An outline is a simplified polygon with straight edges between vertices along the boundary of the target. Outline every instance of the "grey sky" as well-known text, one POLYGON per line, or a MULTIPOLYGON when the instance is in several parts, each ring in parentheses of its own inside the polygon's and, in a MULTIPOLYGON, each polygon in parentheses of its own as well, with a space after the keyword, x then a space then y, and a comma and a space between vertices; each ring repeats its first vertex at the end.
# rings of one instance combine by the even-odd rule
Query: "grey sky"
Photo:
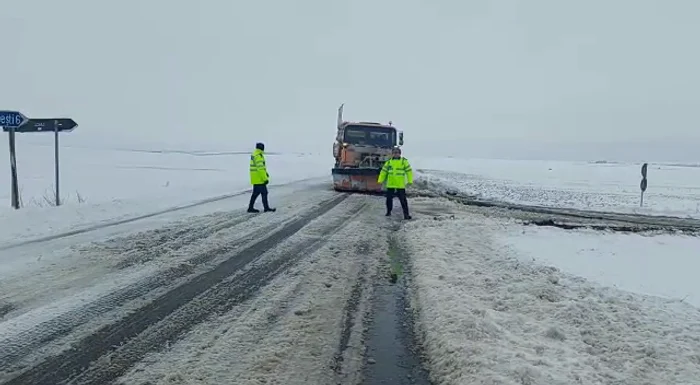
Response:
POLYGON ((89 0, 0 0, 0 34, 4 40, 0 108, 19 109, 31 116, 46 117, 57 115, 75 117, 81 125, 68 141, 108 144, 135 141, 173 145, 208 145, 248 150, 257 139, 267 142, 269 149, 332 151, 336 108, 344 101, 348 119, 392 121, 405 131, 408 152, 429 154, 433 151, 483 153, 498 156, 529 153, 544 146, 588 152, 580 148, 602 149, 595 142, 607 143, 608 158, 630 151, 636 157, 632 139, 650 144, 662 138, 671 143, 667 155, 678 155, 674 144, 700 143, 698 108, 700 100, 700 53, 698 49, 700 4, 697 0, 520 0, 483 1, 395 0, 202 1, 128 0, 109 2, 89 0))

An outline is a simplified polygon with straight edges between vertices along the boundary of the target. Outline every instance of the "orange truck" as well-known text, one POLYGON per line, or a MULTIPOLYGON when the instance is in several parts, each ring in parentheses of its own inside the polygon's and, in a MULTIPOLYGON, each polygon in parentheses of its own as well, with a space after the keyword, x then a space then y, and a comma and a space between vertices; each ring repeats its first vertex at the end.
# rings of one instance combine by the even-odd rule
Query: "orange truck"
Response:
POLYGON ((383 185, 377 183, 378 176, 385 161, 390 158, 392 149, 403 145, 403 133, 395 128, 391 122, 384 124, 373 122, 352 122, 343 120, 343 103, 338 109, 336 138, 333 147, 333 155, 335 159, 335 164, 332 171, 334 189, 338 191, 376 193, 381 193, 384 189, 383 185))

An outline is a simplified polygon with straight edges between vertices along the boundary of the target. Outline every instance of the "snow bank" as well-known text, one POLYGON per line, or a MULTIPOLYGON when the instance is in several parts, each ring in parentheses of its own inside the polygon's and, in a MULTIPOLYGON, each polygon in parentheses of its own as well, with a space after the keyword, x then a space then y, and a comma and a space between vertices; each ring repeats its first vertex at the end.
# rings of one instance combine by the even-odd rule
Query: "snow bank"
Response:
MULTIPOLYGON (((405 239, 411 253, 413 282, 419 316, 418 320, 434 381, 443 384, 527 384, 533 385, 578 384, 693 384, 700 376, 700 311, 688 304, 625 292, 614 288, 605 288, 554 268, 527 261, 508 245, 499 244, 493 236, 505 226, 486 217, 456 213, 455 219, 435 220, 422 219, 405 226, 405 239)), ((553 246, 544 242, 542 250, 553 246)))
POLYGON ((452 189, 483 198, 516 203, 605 211, 700 218, 700 168, 650 163, 648 169, 648 188, 645 194, 644 207, 640 208, 640 196, 641 164, 553 161, 526 161, 448 158, 434 159, 418 159, 412 160, 414 168, 425 170, 418 173, 418 178, 452 189))
MULTIPOLYGON (((16 211, 11 208, 9 171, 0 173, 0 186, 9 186, 0 190, 0 220, 2 237, 5 241, 39 237, 107 221, 137 216, 210 197, 238 192, 249 188, 248 153, 223 153, 200 151, 178 153, 140 150, 67 147, 61 149, 61 192, 64 205, 52 208, 54 180, 52 148, 38 145, 25 145, 18 148, 18 167, 20 191, 25 208, 16 211)), ((268 155, 267 159, 272 185, 314 177, 329 177, 329 158, 315 155, 290 154, 286 155, 268 155)))

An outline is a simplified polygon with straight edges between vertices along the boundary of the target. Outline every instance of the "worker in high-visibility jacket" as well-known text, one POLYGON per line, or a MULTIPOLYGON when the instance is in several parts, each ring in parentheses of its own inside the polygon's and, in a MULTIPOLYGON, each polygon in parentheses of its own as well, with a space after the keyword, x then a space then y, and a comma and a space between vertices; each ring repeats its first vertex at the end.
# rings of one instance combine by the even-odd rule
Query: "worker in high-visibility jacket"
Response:
POLYGON ((249 168, 250 174, 250 181, 253 187, 252 193, 247 211, 250 213, 259 213, 260 211, 254 208, 255 202, 258 196, 262 197, 264 212, 273 212, 277 209, 269 207, 268 200, 268 194, 267 185, 269 182, 269 173, 267 172, 266 163, 264 155, 264 143, 256 143, 256 147, 250 157, 250 164, 249 168))
POLYGON ((381 184, 386 181, 386 216, 390 216, 393 208, 393 199, 395 195, 399 198, 402 208, 404 219, 411 219, 406 194, 406 185, 413 184, 413 176, 412 169, 407 159, 401 156, 401 148, 395 147, 392 151, 392 157, 384 163, 378 178, 378 183, 381 184))

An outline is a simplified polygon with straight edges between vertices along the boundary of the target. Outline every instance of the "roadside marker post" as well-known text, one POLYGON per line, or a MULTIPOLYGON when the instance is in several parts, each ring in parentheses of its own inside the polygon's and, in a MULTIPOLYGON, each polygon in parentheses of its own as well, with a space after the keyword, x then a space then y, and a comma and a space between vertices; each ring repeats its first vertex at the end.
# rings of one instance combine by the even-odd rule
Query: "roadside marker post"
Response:
POLYGON ((640 207, 643 207, 644 199, 644 194, 648 186, 647 176, 647 172, 648 164, 644 163, 641 168, 641 171, 642 179, 640 183, 641 196, 640 197, 640 207))

